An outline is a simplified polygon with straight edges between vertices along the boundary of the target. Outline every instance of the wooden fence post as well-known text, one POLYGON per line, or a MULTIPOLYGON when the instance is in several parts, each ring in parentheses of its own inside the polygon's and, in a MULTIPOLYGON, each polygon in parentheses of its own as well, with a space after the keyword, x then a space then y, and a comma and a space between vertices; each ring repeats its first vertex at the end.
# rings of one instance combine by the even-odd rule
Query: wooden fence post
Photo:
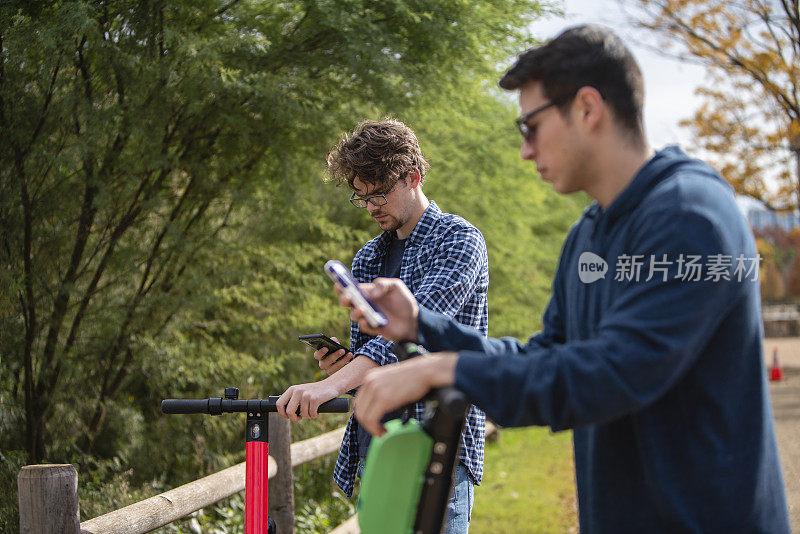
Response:
POLYGON ((275 459, 277 466, 277 474, 270 480, 269 489, 269 515, 275 520, 278 532, 282 534, 294 534, 294 500, 291 449, 291 425, 289 420, 270 412, 269 417, 269 454, 275 459))
POLYGON ((80 534, 79 507, 77 489, 77 471, 70 463, 60 465, 31 465, 22 467, 18 474, 18 483, 20 530, 21 534, 80 534))

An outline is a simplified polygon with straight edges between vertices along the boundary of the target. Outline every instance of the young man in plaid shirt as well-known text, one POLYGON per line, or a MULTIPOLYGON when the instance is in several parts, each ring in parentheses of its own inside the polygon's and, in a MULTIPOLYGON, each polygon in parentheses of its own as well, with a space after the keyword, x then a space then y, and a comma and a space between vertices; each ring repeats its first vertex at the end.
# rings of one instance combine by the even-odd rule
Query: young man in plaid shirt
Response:
MULTIPOLYGON (((353 261, 352 274, 360 282, 370 282, 379 276, 399 278, 410 288, 419 302, 487 335, 488 325, 487 303, 488 261, 485 242, 480 232, 463 218, 442 212, 435 202, 427 200, 422 188, 429 165, 423 156, 413 131, 397 120, 364 121, 350 134, 344 136, 328 155, 328 173, 339 184, 346 182, 353 191, 350 201, 356 207, 366 209, 384 232, 360 248, 353 261)), ((279 414, 292 420, 317 416, 317 408, 322 403, 357 388, 368 370, 396 362, 390 341, 363 333, 356 323, 351 323, 352 354, 348 354, 336 363, 344 351, 328 354, 325 348, 314 353, 329 376, 320 382, 292 386, 277 400, 279 414)), ((480 484, 483 468, 485 414, 471 405, 462 437, 459 462, 454 475, 455 483, 448 509, 446 533, 467 533, 473 500, 473 486, 480 484)), ((347 426, 333 478, 348 496, 352 495, 355 478, 366 455, 370 436, 352 417, 347 426)), ((416 403, 412 416, 422 419, 422 404, 416 403)))

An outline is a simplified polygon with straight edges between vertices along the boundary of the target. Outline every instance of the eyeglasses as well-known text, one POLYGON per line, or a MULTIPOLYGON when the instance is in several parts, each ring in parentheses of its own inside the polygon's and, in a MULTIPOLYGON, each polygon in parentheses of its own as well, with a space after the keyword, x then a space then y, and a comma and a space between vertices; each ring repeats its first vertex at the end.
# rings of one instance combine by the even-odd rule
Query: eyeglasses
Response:
POLYGON ((382 194, 372 195, 365 197, 358 197, 354 191, 349 200, 355 207, 360 208, 366 208, 368 202, 376 206, 381 206, 387 204, 388 200, 387 201, 386 195, 391 191, 387 191, 386 193, 382 194))
POLYGON ((388 190, 381 194, 376 194, 365 197, 359 197, 354 191, 349 200, 356 208, 366 208, 368 202, 376 206, 381 206, 387 204, 388 202, 386 195, 390 194, 396 186, 400 179, 397 179, 388 190))
POLYGON ((575 96, 575 93, 571 93, 552 100, 548 103, 541 106, 517 118, 515 122, 520 132, 524 139, 530 140, 535 136, 536 130, 535 126, 532 127, 528 125, 528 121, 533 117, 551 107, 564 103, 575 96))
POLYGON ((365 197, 359 197, 354 191, 349 200, 356 208, 366 208, 368 202, 376 206, 381 206, 388 203, 386 196, 393 190, 397 183, 396 181, 385 193, 372 195, 365 197))

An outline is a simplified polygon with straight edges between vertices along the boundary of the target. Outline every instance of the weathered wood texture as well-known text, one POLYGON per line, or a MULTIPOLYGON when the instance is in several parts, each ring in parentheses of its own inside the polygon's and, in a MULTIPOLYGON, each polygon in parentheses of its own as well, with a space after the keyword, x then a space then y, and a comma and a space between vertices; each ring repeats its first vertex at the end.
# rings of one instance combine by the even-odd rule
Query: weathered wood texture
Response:
MULTIPOLYGON (((170 523, 195 511, 215 503, 245 489, 245 463, 241 463, 224 470, 120 509, 81 523, 81 534, 142 534, 170 523)), ((273 459, 269 458, 269 476, 273 477, 278 469, 273 459)))
POLYGON ((18 486, 20 525, 20 533, 25 534, 77 534, 79 530, 79 509, 77 489, 77 471, 71 464, 61 465, 35 465, 25 466, 18 472, 18 486))
MULTIPOLYGON (((243 490, 245 486, 245 464, 241 463, 222 471, 104 515, 84 522, 80 524, 80 534, 142 534, 163 526, 243 490)), ((291 445, 290 450, 291 465, 296 466, 337 451, 345 430, 341 428, 291 445)), ((270 457, 269 476, 272 480, 278 471, 274 457, 270 457)), ((272 501, 272 488, 271 484, 270 500, 272 501)), ((269 449, 273 452, 273 443, 269 449)))
POLYGON ((274 458, 277 464, 277 475, 270 481, 269 492, 269 515, 276 522, 277 532, 283 534, 294 534, 294 488, 292 468, 291 447, 291 424, 289 420, 272 413, 269 416, 269 448, 270 456, 274 458))
POLYGON ((337 429, 304 441, 292 444, 291 449, 292 466, 297 466, 338 451, 342 439, 344 435, 345 427, 337 429))

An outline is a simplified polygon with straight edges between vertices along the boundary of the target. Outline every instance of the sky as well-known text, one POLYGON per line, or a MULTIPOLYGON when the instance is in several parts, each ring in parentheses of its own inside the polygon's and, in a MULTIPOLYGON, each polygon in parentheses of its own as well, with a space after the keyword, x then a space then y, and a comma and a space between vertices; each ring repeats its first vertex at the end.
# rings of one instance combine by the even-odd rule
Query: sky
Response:
POLYGON ((685 147, 691 143, 691 137, 688 130, 677 125, 680 120, 690 118, 702 101, 693 93, 697 87, 703 84, 705 77, 705 69, 697 65, 666 57, 641 43, 657 44, 655 36, 632 30, 618 0, 562 0, 561 4, 565 13, 564 17, 552 16, 535 22, 531 26, 534 36, 539 39, 549 39, 568 27, 582 23, 599 23, 610 27, 625 40, 642 69, 645 82, 645 104, 644 117, 647 134, 652 146, 657 149, 670 144, 679 143, 685 147))

